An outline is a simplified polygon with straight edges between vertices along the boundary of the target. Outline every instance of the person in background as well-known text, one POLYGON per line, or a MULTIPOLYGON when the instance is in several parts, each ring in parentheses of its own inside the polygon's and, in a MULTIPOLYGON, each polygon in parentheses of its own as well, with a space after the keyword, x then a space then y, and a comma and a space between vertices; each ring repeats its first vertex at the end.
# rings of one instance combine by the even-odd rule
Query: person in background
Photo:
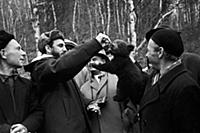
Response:
POLYGON ((58 30, 52 30, 41 35, 39 42, 38 47, 44 56, 36 59, 26 67, 26 70, 31 72, 31 77, 33 81, 37 85, 38 93, 40 96, 40 101, 42 105, 44 112, 44 123, 41 133, 62 133, 66 132, 71 133, 91 133, 91 127, 86 108, 86 104, 82 96, 78 87, 73 79, 76 74, 81 70, 96 53, 109 44, 105 41, 110 41, 109 37, 102 33, 98 34, 96 38, 91 40, 83 45, 78 46, 71 50, 67 51, 64 40, 63 34, 58 30))
POLYGON ((30 80, 26 79, 22 77, 18 74, 17 69, 22 67, 24 65, 26 53, 22 49, 20 44, 18 43, 13 35, 3 30, 0 30, 0 133, 22 133, 35 132, 39 127, 43 119, 43 113, 41 109, 38 104, 38 100, 35 94, 35 91, 30 80))
POLYGON ((200 56, 197 54, 188 52, 184 52, 181 58, 183 63, 187 69, 188 70, 190 71, 190 75, 193 76, 191 77, 195 79, 196 82, 197 80, 197 82, 200 87, 200 56))
POLYGON ((84 83, 80 88, 81 91, 86 98, 93 100, 93 103, 90 105, 96 104, 97 108, 100 107, 100 112, 91 112, 90 118, 92 123, 92 132, 97 133, 112 133, 110 132, 118 133, 122 133, 122 128, 123 126, 121 117, 121 113, 119 103, 114 101, 112 97, 116 95, 117 85, 117 76, 109 73, 98 70, 92 67, 93 64, 97 65, 102 64, 103 64, 109 60, 105 53, 105 51, 101 51, 98 53, 94 55, 96 56, 93 56, 88 64, 88 68, 89 74, 90 75, 89 80, 84 83))

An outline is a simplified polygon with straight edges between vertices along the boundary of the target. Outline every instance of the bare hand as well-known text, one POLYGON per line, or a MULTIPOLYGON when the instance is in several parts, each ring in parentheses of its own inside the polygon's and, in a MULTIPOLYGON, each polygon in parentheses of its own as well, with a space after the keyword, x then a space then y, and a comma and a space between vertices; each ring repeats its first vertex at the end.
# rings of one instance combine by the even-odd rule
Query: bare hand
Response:
POLYGON ((107 46, 107 44, 108 46, 111 41, 110 38, 106 35, 102 33, 99 33, 96 38, 96 39, 102 46, 103 47, 107 46))
POLYGON ((100 116, 101 114, 100 108, 97 103, 98 102, 92 102, 94 103, 89 104, 87 108, 87 110, 89 110, 99 114, 100 116))
POLYGON ((28 133, 28 130, 27 129, 24 125, 20 124, 15 124, 11 126, 11 128, 10 133, 28 133))

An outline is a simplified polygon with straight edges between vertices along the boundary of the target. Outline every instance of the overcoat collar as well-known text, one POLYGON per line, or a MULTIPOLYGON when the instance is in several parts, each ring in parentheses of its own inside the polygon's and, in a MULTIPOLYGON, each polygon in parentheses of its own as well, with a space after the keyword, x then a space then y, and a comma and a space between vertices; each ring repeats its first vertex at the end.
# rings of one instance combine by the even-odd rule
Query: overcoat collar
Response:
POLYGON ((187 71, 184 67, 183 64, 181 64, 177 66, 164 75, 157 83, 152 86, 149 86, 149 88, 147 88, 146 87, 145 92, 141 100, 140 105, 140 110, 141 110, 147 105, 159 99, 160 94, 164 93, 165 91, 172 82, 181 74, 186 72, 187 71))

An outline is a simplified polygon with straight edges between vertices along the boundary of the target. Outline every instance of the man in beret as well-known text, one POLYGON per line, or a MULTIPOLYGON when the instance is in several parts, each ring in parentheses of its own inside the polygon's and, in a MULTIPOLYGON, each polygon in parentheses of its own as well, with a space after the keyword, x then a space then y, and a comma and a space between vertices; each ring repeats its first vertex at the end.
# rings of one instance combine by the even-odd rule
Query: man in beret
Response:
POLYGON ((181 61, 180 57, 183 53, 184 49, 180 33, 171 29, 159 29, 149 35, 152 31, 147 32, 146 36, 149 36, 147 49, 147 53, 146 55, 151 65, 158 73, 152 75, 146 86, 144 94, 140 102, 138 113, 136 118, 136 122, 139 122, 141 131, 143 133, 196 133, 200 132, 199 128, 200 122, 199 123, 200 113, 200 89, 196 81, 192 79, 188 72, 185 68, 181 61))
POLYGON ((3 30, 0 30, 0 133, 25 133, 32 132, 36 131, 40 124, 42 120, 42 111, 38 109, 37 99, 34 94, 34 90, 30 81, 29 80, 22 77, 18 74, 16 69, 22 67, 24 63, 26 54, 22 49, 20 45, 15 39, 13 35, 3 30))
POLYGON ((62 33, 58 30, 53 30, 44 34, 46 37, 40 37, 38 47, 44 56, 36 59, 30 64, 27 67, 31 73, 32 80, 36 84, 39 91, 40 96, 40 100, 44 111, 44 122, 43 129, 42 133, 90 133, 91 129, 90 124, 86 110, 86 105, 78 87, 73 79, 75 75, 79 72, 96 53, 107 45, 103 39, 109 40, 108 36, 100 33, 96 38, 91 40, 83 45, 78 46, 71 50, 67 51, 65 46, 64 37, 62 33))
MULTIPOLYGON (((196 80, 194 81, 198 81, 197 82, 200 86, 200 68, 199 70, 200 66, 200 55, 199 55, 195 53, 188 52, 184 52, 181 57, 180 56, 182 62, 186 68, 189 72, 192 78, 196 80)), ((148 42, 153 34, 157 31, 161 29, 173 29, 171 28, 170 27, 165 25, 161 25, 161 26, 155 29, 152 29, 148 32, 147 33, 145 37, 147 41, 148 42)), ((177 33, 180 34, 180 32, 177 33)))

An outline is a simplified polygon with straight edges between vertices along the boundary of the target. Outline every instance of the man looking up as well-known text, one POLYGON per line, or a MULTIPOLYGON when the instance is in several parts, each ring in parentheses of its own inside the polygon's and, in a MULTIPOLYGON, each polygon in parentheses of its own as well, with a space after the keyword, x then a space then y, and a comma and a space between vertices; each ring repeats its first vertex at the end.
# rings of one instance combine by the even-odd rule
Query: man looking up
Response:
POLYGON ((43 57, 38 57, 40 58, 34 60, 27 68, 31 73, 32 80, 36 83, 41 98, 40 99, 44 112, 44 120, 43 133, 65 133, 63 132, 72 133, 91 133, 90 123, 87 114, 85 105, 86 105, 80 93, 80 91, 73 79, 76 74, 87 64, 91 57, 92 57, 105 46, 108 44, 103 39, 109 40, 108 36, 100 33, 96 38, 88 42, 83 45, 78 46, 73 49, 69 51, 66 50, 63 34, 58 30, 52 30, 52 31, 42 34, 39 43, 39 50, 43 53, 43 57))

